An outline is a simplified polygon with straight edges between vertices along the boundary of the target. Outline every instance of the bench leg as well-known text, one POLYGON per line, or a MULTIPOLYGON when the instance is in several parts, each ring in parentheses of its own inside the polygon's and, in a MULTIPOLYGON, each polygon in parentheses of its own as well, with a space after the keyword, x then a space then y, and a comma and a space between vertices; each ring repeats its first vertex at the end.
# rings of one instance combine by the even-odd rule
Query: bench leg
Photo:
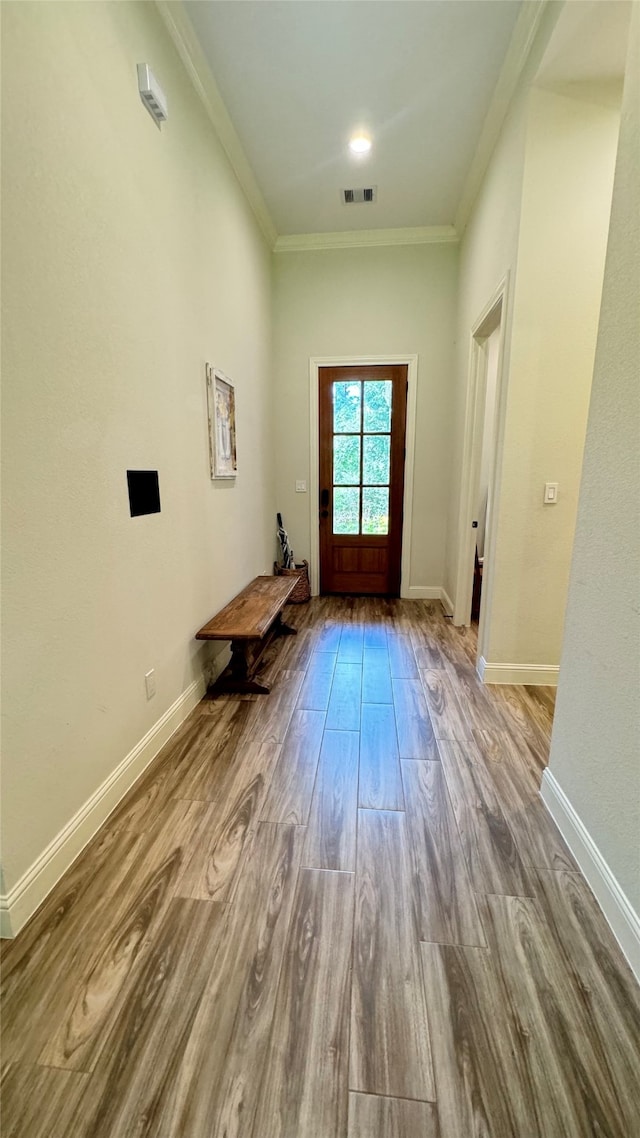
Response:
POLYGON ((253 641, 239 640, 231 641, 232 656, 228 681, 234 690, 243 693, 270 694, 270 686, 254 678, 254 674, 262 652, 262 645, 253 641))
POLYGON ((211 690, 212 694, 270 694, 271 689, 270 685, 255 679, 237 679, 230 675, 226 675, 219 678, 211 690))
POLYGON ((287 635, 297 635, 297 629, 285 623, 282 619, 281 615, 279 614, 274 623, 274 636, 287 635))
POLYGON ((243 640, 232 640, 231 645, 232 655, 230 663, 227 669, 214 685, 214 690, 219 693, 262 694, 270 694, 271 686, 257 679, 253 675, 262 654, 262 645, 258 642, 243 640))
POLYGON ((213 691, 220 693, 232 693, 269 694, 271 690, 270 685, 254 677, 266 649, 272 640, 279 636, 296 635, 298 630, 286 624, 279 614, 267 634, 259 640, 250 640, 238 639, 231 642, 232 657, 228 668, 215 684, 213 691))

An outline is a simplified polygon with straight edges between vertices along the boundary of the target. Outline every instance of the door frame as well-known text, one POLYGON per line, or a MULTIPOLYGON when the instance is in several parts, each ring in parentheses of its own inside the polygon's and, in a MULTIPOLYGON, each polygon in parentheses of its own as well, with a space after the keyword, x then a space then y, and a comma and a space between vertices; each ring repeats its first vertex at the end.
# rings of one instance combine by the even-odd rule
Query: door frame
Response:
POLYGON ((507 272, 472 326, 471 333, 463 450, 458 531, 456 587, 453 625, 470 625, 475 551, 475 532, 472 528, 481 461, 486 401, 487 357, 484 349, 487 339, 496 328, 500 326, 500 339, 497 362, 494 455, 490 495, 492 504, 489 530, 485 537, 486 571, 483 577, 483 591, 478 638, 478 660, 483 654, 487 613, 492 592, 495 567, 494 554, 498 512, 498 501, 507 389, 505 359, 505 347, 508 322, 509 272, 507 272))
POLYGON ((309 572, 312 595, 319 595, 319 527, 318 523, 319 495, 319 369, 323 367, 382 365, 406 365, 408 383, 406 417, 402 538, 400 596, 410 598, 410 570, 415 436, 417 396, 418 354, 406 355, 311 357, 309 363, 309 402, 310 450, 309 505, 310 540, 309 572))

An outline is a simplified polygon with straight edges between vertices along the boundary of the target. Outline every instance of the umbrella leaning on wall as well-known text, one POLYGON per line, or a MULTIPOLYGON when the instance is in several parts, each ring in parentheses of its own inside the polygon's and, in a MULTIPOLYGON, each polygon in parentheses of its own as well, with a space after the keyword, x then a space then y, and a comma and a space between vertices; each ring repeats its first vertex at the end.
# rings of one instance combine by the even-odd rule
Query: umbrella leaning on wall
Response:
POLYGON ((290 546, 288 534, 283 524, 281 513, 277 512, 277 526, 278 524, 277 534, 282 553, 282 567, 288 569, 295 569, 295 564, 293 552, 290 546))
POLYGON ((284 576, 297 576, 297 582, 288 600, 288 604, 299 604, 309 602, 311 595, 308 568, 308 563, 305 559, 301 564, 296 565, 293 552, 290 545, 288 535, 284 527, 281 514, 277 513, 277 519, 278 527, 277 534, 281 550, 282 564, 274 563, 274 574, 284 576))

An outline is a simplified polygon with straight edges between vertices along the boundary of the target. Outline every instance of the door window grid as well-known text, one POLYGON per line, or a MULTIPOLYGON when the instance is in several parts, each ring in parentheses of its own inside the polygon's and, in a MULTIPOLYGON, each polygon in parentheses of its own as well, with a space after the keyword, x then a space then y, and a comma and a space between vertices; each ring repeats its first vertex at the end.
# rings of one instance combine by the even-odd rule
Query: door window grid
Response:
POLYGON ((389 505, 392 397, 392 384, 390 380, 354 381, 337 381, 333 385, 333 533, 339 535, 386 535, 389 531, 389 505))

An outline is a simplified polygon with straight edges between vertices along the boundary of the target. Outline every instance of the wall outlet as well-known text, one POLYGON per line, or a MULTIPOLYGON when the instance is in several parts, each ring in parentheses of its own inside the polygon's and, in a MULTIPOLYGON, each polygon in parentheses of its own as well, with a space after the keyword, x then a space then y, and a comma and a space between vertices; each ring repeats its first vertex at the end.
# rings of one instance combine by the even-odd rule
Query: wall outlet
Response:
POLYGON ((307 484, 305 480, 296 480, 295 489, 296 493, 307 493, 307 484))
POLYGON ((149 700, 155 696, 156 692, 156 682, 154 669, 152 669, 145 674, 145 683, 147 700, 149 700))

